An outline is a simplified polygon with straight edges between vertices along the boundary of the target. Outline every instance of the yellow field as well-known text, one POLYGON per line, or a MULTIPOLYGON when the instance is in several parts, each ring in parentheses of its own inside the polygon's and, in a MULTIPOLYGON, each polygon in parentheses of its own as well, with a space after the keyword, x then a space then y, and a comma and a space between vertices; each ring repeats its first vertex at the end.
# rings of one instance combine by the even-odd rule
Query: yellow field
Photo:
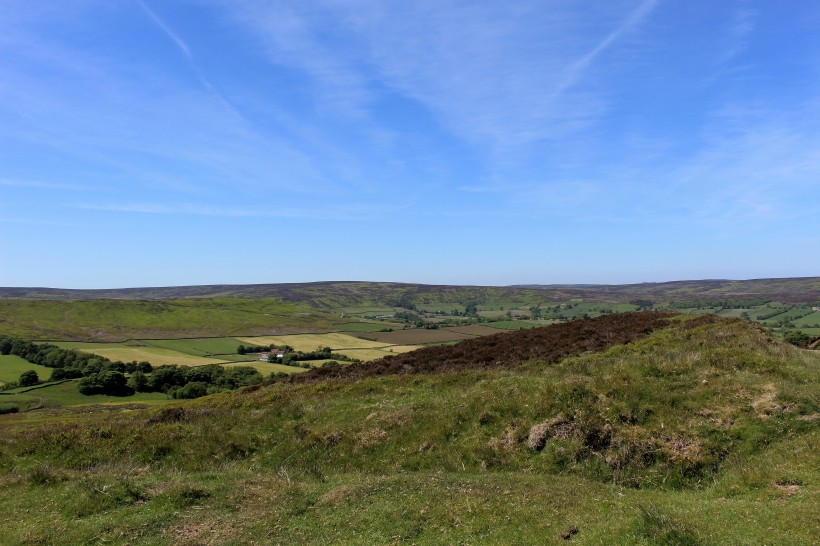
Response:
POLYGON ((255 369, 263 375, 263 377, 267 377, 271 373, 284 372, 290 374, 300 373, 308 370, 302 368, 273 363, 268 363, 261 361, 255 361, 251 362, 238 362, 230 364, 224 364, 223 367, 247 366, 255 369))
MULTIPOLYGON (((341 349, 365 349, 389 346, 388 343, 367 340, 340 333, 329 333, 325 334, 306 334, 275 336, 252 337, 238 338, 241 342, 259 345, 288 345, 299 351, 309 352, 315 350, 319 347, 330 347, 334 350, 341 349)), ((347 354, 344 350, 339 352, 347 354)))
POLYGON ((422 347, 418 345, 391 345, 379 350, 383 350, 389 353, 395 353, 393 354, 403 353, 415 350, 422 347))
POLYGON ((385 349, 369 348, 363 349, 352 349, 341 351, 347 356, 364 361, 369 361, 378 359, 386 356, 398 354, 397 352, 389 352, 389 348, 385 349))
POLYGON ((81 348, 82 351, 99 355, 114 361, 146 361, 154 365, 177 364, 191 366, 198 366, 224 362, 224 360, 194 356, 171 350, 157 347, 133 347, 123 346, 121 347, 95 347, 81 348))

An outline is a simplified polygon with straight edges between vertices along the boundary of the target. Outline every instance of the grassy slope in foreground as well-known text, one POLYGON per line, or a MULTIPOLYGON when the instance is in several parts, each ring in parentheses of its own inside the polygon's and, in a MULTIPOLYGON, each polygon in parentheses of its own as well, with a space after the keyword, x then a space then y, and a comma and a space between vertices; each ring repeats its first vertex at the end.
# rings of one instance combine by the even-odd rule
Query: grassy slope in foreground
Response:
POLYGON ((195 544, 294 543, 382 544, 386 543, 561 544, 560 533, 577 524, 576 544, 813 544, 820 532, 816 516, 820 478, 817 355, 780 344, 749 323, 708 318, 678 324, 622 346, 557 361, 428 375, 395 375, 303 384, 284 383, 199 400, 174 409, 82 415, 68 413, 35 421, 6 415, 0 449, 1 514, 0 543, 87 543, 195 544), (539 452, 530 448, 532 426, 544 442, 539 452))
POLYGON ((58 339, 63 340, 116 341, 136 339, 279 334, 330 329, 335 318, 305 306, 290 304, 274 299, 225 299, 147 301, 125 300, 49 301, 11 299, 0 299, 0 334, 15 335, 34 340, 58 339))

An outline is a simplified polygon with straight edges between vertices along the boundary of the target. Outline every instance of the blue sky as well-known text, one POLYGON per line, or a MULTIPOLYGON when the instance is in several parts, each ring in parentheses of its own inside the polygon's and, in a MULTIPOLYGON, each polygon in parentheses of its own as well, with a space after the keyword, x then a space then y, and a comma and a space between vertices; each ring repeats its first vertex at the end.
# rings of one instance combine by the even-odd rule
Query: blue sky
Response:
POLYGON ((746 278, 820 275, 820 5, 813 2, 652 0, 562 1, 466 1, 62 0, 58 2, 0 1, 0 286, 102 287, 355 280, 472 284, 557 283, 617 283, 706 278, 746 278))

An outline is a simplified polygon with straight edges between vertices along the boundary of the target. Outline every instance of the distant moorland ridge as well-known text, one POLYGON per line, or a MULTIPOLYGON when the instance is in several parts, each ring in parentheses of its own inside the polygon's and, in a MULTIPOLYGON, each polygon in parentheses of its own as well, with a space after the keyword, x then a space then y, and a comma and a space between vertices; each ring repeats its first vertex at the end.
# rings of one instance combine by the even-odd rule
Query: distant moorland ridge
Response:
POLYGON ((802 277, 743 280, 695 280, 615 285, 591 285, 585 284, 489 286, 449 285, 432 285, 409 283, 353 281, 330 281, 303 283, 228 285, 211 285, 106 289, 72 289, 29 287, 0 287, 0 298, 12 298, 54 300, 130 299, 139 300, 155 300, 222 297, 243 298, 278 298, 288 302, 306 303, 318 307, 331 307, 335 305, 365 301, 384 302, 429 297, 442 301, 461 301, 467 298, 531 297, 558 301, 573 298, 606 301, 622 301, 642 297, 663 301, 698 298, 703 299, 768 299, 791 303, 820 302, 820 277, 802 277))

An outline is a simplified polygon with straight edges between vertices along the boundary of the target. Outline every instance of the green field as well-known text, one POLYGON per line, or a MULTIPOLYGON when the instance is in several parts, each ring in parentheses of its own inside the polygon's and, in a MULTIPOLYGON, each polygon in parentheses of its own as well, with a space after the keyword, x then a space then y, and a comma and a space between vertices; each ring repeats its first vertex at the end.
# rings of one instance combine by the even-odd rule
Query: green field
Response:
POLYGON ((19 357, 14 355, 0 355, 0 384, 8 383, 18 381, 21 374, 26 371, 31 370, 36 371, 41 381, 47 380, 50 377, 52 369, 46 367, 30 363, 19 357))
POLYGON ((335 324, 333 328, 341 332, 377 332, 388 328, 392 328, 398 326, 394 323, 365 323, 361 322, 351 323, 345 323, 335 324))
POLYGON ((288 345, 299 351, 312 351, 322 347, 330 347, 334 350, 371 348, 389 345, 388 343, 367 340, 341 333, 329 333, 327 334, 308 334, 277 336, 253 337, 240 338, 240 340, 247 343, 268 344, 274 344, 278 346, 288 345))
POLYGON ((735 318, 738 318, 745 313, 748 314, 754 311, 750 308, 724 308, 720 312, 716 313, 720 316, 735 318))
POLYGON ((813 327, 816 325, 820 325, 820 311, 818 311, 799 319, 795 320, 794 323, 796 326, 802 329, 813 327))
POLYGON ((399 308, 384 306, 359 306, 355 307, 340 307, 333 310, 345 316, 363 317, 364 316, 378 316, 383 315, 392 317, 394 313, 400 310, 399 308))
POLYGON ((515 330, 536 328, 554 323, 558 321, 548 320, 541 320, 509 321, 506 320, 502 321, 495 321, 483 323, 485 326, 505 330, 515 330))
POLYGON ((123 341, 127 339, 199 337, 245 335, 261 335, 331 328, 338 318, 303 305, 288 304, 276 299, 238 299, 216 298, 204 299, 149 301, 127 300, 53 301, 13 299, 0 299, 0 314, 4 319, 1 334, 16 335, 32 340, 55 339, 68 339, 90 341, 123 341))
POLYGON ((811 314, 811 308, 799 306, 786 309, 785 312, 779 314, 773 317, 766 319, 762 319, 763 322, 774 322, 794 320, 804 316, 804 315, 811 314))
POLYGON ((52 342, 53 344, 65 349, 73 349, 102 356, 111 360, 127 362, 136 361, 146 361, 154 365, 166 365, 171 364, 191 366, 197 366, 224 362, 226 359, 218 357, 212 358, 197 356, 161 347, 151 346, 136 346, 123 344, 107 343, 61 342, 52 342))
POLYGON ((172 402, 162 393, 138 393, 132 396, 121 397, 102 395, 82 395, 77 389, 76 381, 69 381, 59 384, 46 386, 18 394, 0 394, 0 403, 9 403, 19 405, 22 411, 34 408, 71 406, 97 404, 154 404, 172 402))
MULTIPOLYGON (((256 360, 251 362, 245 362, 229 364, 225 364, 226 367, 239 366, 245 366, 254 368, 258 371, 265 377, 269 376, 272 373, 276 373, 283 372, 289 374, 300 373, 307 370, 304 368, 260 361, 256 360)), ((324 361, 315 361, 318 366, 324 361)))
POLYGON ((465 306, 458 304, 454 304, 419 304, 417 307, 419 311, 432 313, 441 312, 449 314, 455 312, 463 312, 465 306))
POLYGON ((364 362, 375 360, 398 353, 407 351, 407 346, 394 346, 399 349, 394 349, 393 346, 387 346, 381 349, 373 348, 352 349, 344 350, 342 353, 349 357, 360 360, 364 362))
POLYGON ((179 339, 155 340, 138 340, 143 344, 164 348, 196 356, 206 356, 217 355, 236 354, 237 348, 242 342, 236 338, 232 337, 221 337, 217 338, 179 339))

